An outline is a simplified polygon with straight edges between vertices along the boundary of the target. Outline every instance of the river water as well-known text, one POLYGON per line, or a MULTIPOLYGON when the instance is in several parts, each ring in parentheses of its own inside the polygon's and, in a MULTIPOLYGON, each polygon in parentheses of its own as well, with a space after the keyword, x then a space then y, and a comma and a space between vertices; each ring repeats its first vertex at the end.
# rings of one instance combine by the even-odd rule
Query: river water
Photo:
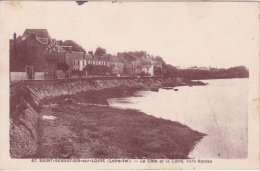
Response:
POLYGON ((141 111, 147 114, 179 122, 186 125, 195 130, 207 134, 196 146, 189 156, 191 158, 247 158, 247 120, 248 108, 247 104, 248 94, 248 79, 219 79, 217 80, 204 80, 202 81, 210 84, 206 86, 196 86, 190 87, 186 86, 182 87, 177 87, 179 91, 159 89, 159 92, 142 91, 135 93, 134 97, 119 98, 109 99, 109 105, 114 107, 136 109, 141 111))

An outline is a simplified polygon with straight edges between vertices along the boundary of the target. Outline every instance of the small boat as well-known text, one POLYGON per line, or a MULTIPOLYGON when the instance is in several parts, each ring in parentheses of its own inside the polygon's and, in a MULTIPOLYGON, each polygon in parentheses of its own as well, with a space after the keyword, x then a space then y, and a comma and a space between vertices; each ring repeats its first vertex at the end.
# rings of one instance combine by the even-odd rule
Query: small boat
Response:
POLYGON ((172 87, 162 87, 162 89, 164 89, 169 90, 174 88, 172 87))
POLYGON ((158 92, 160 90, 157 88, 152 88, 151 91, 158 92))
POLYGON ((178 89, 174 89, 174 91, 178 91, 178 89))

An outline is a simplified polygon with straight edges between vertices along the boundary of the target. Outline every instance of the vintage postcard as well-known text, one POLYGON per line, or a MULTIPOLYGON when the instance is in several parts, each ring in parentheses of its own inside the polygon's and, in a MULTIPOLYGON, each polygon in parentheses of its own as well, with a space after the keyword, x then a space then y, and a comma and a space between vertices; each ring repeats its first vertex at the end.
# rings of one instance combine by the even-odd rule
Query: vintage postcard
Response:
POLYGON ((0 169, 9 170, 54 169, 143 169, 259 169, 259 11, 259 4, 255 2, 175 2, 79 1, 5 1, 0 3, 0 37, 1 117, 0 169))

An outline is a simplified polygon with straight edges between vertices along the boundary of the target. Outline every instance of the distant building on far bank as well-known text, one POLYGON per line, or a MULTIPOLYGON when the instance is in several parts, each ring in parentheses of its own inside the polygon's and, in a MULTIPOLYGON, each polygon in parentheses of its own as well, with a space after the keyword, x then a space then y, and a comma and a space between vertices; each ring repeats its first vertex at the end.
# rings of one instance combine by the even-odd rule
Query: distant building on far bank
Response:
POLYGON ((205 67, 199 67, 198 70, 209 70, 209 68, 205 67))

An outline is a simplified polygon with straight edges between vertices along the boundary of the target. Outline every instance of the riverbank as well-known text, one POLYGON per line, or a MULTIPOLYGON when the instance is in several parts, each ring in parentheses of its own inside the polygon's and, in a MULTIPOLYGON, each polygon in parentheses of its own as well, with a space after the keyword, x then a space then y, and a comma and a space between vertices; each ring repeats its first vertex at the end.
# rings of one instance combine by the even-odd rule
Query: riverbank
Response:
POLYGON ((39 158, 188 158, 188 155, 198 141, 203 138, 204 134, 192 130, 188 127, 176 122, 154 117, 135 110, 114 108, 104 105, 90 105, 83 103, 73 103, 67 104, 53 104, 45 105, 41 113, 41 118, 39 122, 39 135, 40 141, 38 151, 34 157, 39 158), (43 119, 47 116, 52 116, 56 119, 43 119))
POLYGON ((189 85, 182 80, 176 79, 135 79, 103 80, 88 80, 66 81, 26 82, 11 86, 10 109, 10 119, 11 123, 10 130, 10 153, 12 158, 29 158, 33 157, 44 158, 118 158, 187 158, 189 153, 195 145, 204 135, 176 122, 153 117, 135 110, 128 110, 118 109, 107 106, 107 99, 115 97, 119 97, 132 96, 134 91, 143 90, 149 90, 154 87, 160 87, 167 83, 176 86, 189 85), (44 116, 53 116, 58 118, 53 120, 41 118, 44 116))

